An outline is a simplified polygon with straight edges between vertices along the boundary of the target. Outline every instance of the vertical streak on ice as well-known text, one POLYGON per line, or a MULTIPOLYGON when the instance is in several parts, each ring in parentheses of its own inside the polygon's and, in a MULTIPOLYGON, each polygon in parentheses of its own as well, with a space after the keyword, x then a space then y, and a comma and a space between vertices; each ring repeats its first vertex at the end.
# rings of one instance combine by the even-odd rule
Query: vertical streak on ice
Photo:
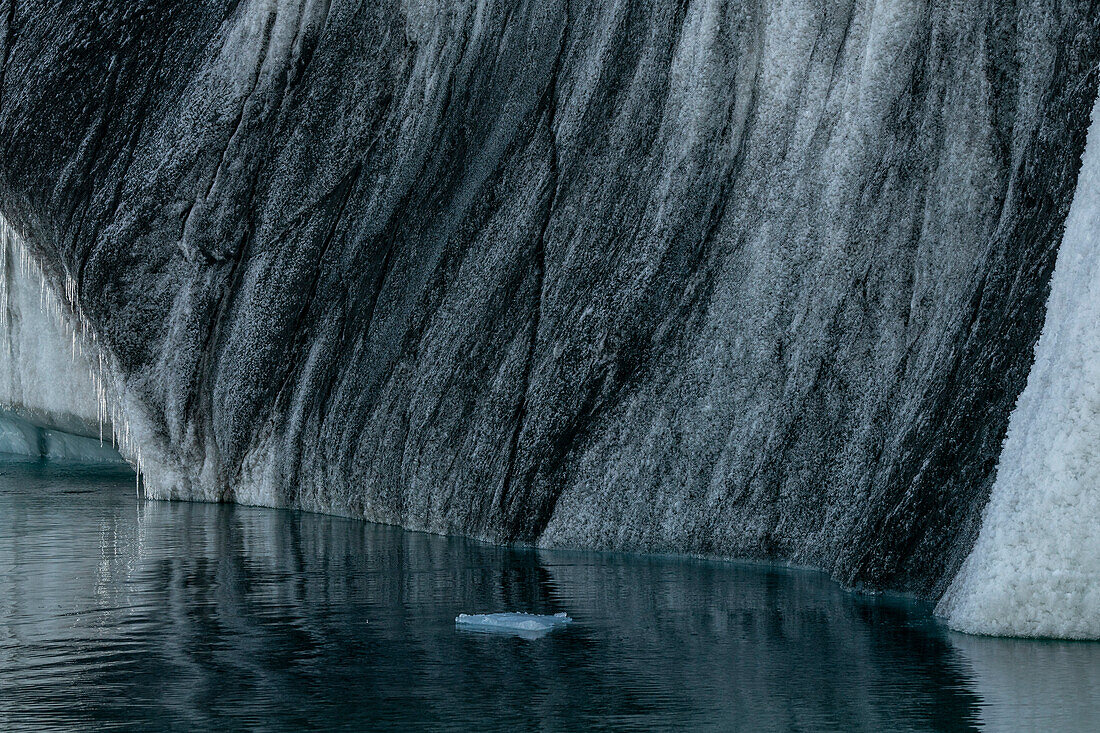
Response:
POLYGON ((1028 381, 1013 412, 978 541, 936 610, 957 630, 982 634, 1100 639, 1100 99, 1094 108, 1080 175, 1055 268, 1044 326, 1028 381))

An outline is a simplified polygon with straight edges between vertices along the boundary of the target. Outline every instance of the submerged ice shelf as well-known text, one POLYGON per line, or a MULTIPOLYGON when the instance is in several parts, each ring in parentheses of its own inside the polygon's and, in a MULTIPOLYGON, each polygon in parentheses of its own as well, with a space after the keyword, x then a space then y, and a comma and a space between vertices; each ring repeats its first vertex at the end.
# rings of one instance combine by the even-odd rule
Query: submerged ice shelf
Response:
POLYGON ((122 463, 123 459, 117 450, 108 443, 95 438, 74 434, 37 425, 9 410, 0 409, 0 461, 6 456, 18 456, 24 458, 42 458, 57 462, 92 464, 122 463))
POLYGON ((556 629, 564 627, 572 623, 572 619, 563 611, 552 615, 543 615, 520 612, 504 612, 485 614, 460 614, 455 620, 456 628, 463 630, 510 635, 517 635, 529 638, 540 637, 556 629))

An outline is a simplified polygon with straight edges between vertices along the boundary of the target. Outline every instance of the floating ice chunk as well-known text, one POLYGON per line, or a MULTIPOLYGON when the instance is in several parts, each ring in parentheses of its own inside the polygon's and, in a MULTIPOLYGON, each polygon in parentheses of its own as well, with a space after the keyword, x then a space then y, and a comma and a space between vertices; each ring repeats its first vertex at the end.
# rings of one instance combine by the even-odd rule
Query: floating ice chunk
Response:
POLYGON ((572 619, 565 613, 559 613, 552 615, 541 615, 518 612, 507 612, 490 614, 461 614, 455 619, 456 627, 464 630, 522 636, 526 638, 535 638, 544 635, 557 628, 563 627, 571 623, 572 619))

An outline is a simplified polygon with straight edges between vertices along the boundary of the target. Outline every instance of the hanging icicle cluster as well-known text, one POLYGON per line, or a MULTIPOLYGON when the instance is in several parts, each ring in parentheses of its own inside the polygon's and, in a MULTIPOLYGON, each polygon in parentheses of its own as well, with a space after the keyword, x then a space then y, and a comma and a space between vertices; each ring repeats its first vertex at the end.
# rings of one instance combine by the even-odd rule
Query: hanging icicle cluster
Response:
MULTIPOLYGON (((78 284, 69 272, 64 272, 62 288, 55 288, 42 268, 37 264, 26 244, 25 236, 14 228, 6 218, 0 216, 0 328, 6 333, 11 325, 11 280, 16 274, 13 268, 18 264, 18 276, 25 280, 37 278, 39 282, 39 305, 44 313, 59 324, 61 332, 70 341, 71 357, 75 364, 78 354, 90 365, 90 378, 95 391, 100 443, 104 443, 106 426, 112 445, 135 467, 137 492, 140 497, 143 469, 141 452, 127 418, 122 399, 124 389, 117 376, 119 372, 110 361, 110 357, 101 346, 95 329, 80 309, 78 301, 78 284), (60 289, 64 296, 56 294, 60 289)), ((12 342, 6 338, 8 349, 12 342)))

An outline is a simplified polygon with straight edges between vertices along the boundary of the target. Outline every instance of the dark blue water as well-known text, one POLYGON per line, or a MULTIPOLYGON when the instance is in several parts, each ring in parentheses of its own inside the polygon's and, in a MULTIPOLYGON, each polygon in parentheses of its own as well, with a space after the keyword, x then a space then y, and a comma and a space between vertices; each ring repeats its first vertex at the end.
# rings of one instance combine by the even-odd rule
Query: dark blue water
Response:
POLYGON ((670 558, 514 550, 330 517, 274 510, 136 500, 131 475, 117 470, 71 470, 29 463, 0 466, 0 730, 410 730, 968 730, 1100 730, 1100 645, 976 639, 949 633, 919 604, 847 594, 820 574, 670 558), (513 611, 571 614, 574 624, 537 640, 456 631, 453 620, 459 612, 513 611))

